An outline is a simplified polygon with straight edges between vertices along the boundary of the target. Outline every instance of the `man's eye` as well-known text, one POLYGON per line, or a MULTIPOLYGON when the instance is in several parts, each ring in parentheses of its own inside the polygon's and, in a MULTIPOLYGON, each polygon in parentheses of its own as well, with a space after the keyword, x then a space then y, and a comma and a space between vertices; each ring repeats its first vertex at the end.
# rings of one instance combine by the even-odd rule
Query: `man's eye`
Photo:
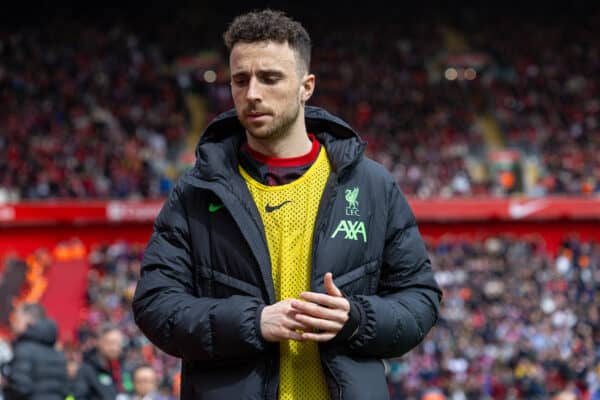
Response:
POLYGON ((274 84, 278 82, 279 80, 279 78, 274 76, 267 76, 262 79, 264 83, 269 84, 274 84))
POLYGON ((243 86, 247 83, 247 79, 234 79, 233 82, 235 86, 243 86))

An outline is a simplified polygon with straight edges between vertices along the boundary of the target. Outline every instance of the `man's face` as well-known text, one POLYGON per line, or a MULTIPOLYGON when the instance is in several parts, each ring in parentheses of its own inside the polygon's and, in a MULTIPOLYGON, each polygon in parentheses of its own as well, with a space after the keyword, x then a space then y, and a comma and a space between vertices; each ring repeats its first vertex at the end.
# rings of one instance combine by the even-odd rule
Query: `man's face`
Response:
POLYGON ((250 135, 259 140, 275 138, 285 135, 298 119, 300 110, 304 103, 311 96, 314 85, 314 76, 306 73, 304 68, 300 67, 296 52, 287 43, 279 43, 271 41, 252 43, 238 43, 233 46, 230 56, 231 84, 232 95, 239 120, 250 135))
POLYGON ((109 360, 113 360, 118 359, 122 351, 123 343, 123 336, 121 332, 117 330, 112 330, 105 333, 99 338, 98 345, 98 349, 101 354, 109 360))
POLYGON ((33 321, 31 317, 27 313, 23 312, 22 308, 17 308, 13 313, 10 319, 11 327, 14 334, 19 335, 23 334, 27 329, 27 328, 33 321))
POLYGON ((138 369, 135 373, 133 380, 135 393, 140 396, 145 396, 157 390, 158 385, 157 382, 157 378, 156 374, 154 370, 150 368, 143 367, 138 369))

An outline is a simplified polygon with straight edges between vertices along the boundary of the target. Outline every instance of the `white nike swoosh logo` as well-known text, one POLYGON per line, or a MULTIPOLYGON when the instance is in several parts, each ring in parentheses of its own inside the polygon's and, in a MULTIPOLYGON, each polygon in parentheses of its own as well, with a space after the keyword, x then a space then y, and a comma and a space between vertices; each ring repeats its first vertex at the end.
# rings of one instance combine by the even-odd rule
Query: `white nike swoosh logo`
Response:
POLYGON ((546 207, 547 203, 547 200, 542 199, 538 200, 534 200, 524 204, 514 203, 510 202, 508 212, 510 217, 514 219, 521 219, 530 215, 546 207))

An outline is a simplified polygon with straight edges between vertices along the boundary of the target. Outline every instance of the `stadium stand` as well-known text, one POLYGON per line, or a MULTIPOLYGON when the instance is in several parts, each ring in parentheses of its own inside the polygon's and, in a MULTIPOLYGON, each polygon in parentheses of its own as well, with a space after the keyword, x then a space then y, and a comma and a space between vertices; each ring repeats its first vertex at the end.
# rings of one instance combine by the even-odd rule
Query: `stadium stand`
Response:
MULTIPOLYGON (((429 254, 436 268, 436 277, 443 289, 445 297, 439 323, 420 346, 403 358, 387 361, 390 392, 393 399, 423 399, 434 389, 451 399, 508 399, 550 398, 565 390, 575 393, 578 399, 591 399, 600 389, 600 357, 598 353, 600 319, 596 305, 600 302, 597 284, 600 280, 600 248, 597 243, 584 241, 575 236, 566 236, 553 256, 540 235, 519 238, 508 235, 491 236, 483 240, 472 240, 450 235, 437 241, 429 241, 429 254)), ((86 305, 77 315, 78 319, 73 338, 65 342, 69 357, 76 360, 93 342, 93 331, 104 322, 116 323, 126 335, 123 368, 123 375, 130 374, 136 365, 151 364, 162 378, 161 386, 164 393, 172 395, 174 382, 178 379, 179 362, 152 346, 133 323, 130 307, 143 253, 143 245, 119 241, 94 245, 85 260, 89 268, 87 274, 86 305)), ((74 252, 78 244, 62 244, 62 251, 74 252)), ((44 296, 44 304, 52 305, 44 296)))
MULTIPOLYGON (((589 195, 600 192, 599 130, 598 43, 590 32, 600 23, 597 11, 583 18, 576 25, 558 17, 524 23, 517 15, 499 15, 486 22, 486 29, 473 22, 452 29, 444 19, 425 26, 420 20, 402 20, 403 24, 367 22, 349 27, 313 24, 314 47, 313 68, 319 80, 313 104, 325 107, 353 124, 369 143, 369 154, 389 168, 405 193, 423 198, 484 195, 503 196, 519 193, 537 196, 549 194, 589 195), (508 151, 513 155, 509 161, 493 155, 508 151)), ((119 24, 98 27, 62 23, 59 30, 50 20, 45 26, 7 31, 2 40, 3 65, 0 71, 0 179, 3 199, 92 198, 148 198, 164 196, 179 173, 193 160, 193 143, 208 119, 231 107, 226 60, 218 41, 200 51, 191 40, 180 40, 175 55, 167 38, 175 38, 176 27, 163 28, 169 34, 160 40, 128 29, 119 24), (77 33, 81 40, 74 42, 70 39, 77 33), (60 35, 48 34, 57 29, 60 35)))
POLYGON ((167 65, 160 50, 138 40, 135 34, 114 26, 107 31, 91 28, 83 30, 78 41, 73 43, 71 34, 80 30, 79 25, 59 27, 65 38, 49 34, 56 26, 49 26, 10 32, 2 42, 3 64, 0 70, 0 114, 1 138, 0 179, 6 199, 91 198, 149 198, 163 196, 170 187, 165 181, 169 175, 168 152, 178 150, 177 143, 185 134, 182 98, 177 86, 165 72, 167 65))
POLYGON ((456 238, 449 238, 431 246, 430 253, 437 268, 437 278, 444 290, 445 298, 441 321, 420 347, 403 359, 390 362, 390 382, 395 398, 418 398, 432 388, 440 390, 450 398, 491 399, 517 398, 521 399, 550 398, 564 390, 571 390, 579 399, 592 398, 591 394, 598 391, 600 361, 598 357, 598 309, 594 306, 600 299, 596 286, 599 278, 600 249, 597 244, 579 241, 575 236, 565 238, 555 257, 550 257, 540 236, 534 236, 526 240, 500 236, 477 242, 471 242, 456 238))

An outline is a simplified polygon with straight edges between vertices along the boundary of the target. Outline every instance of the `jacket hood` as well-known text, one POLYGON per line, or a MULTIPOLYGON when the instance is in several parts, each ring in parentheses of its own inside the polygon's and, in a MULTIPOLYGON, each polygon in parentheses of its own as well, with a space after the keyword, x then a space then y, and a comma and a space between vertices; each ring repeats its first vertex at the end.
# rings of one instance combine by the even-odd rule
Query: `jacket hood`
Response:
POLYGON ((51 346, 55 344, 57 337, 57 327, 55 322, 49 319, 42 319, 37 322, 29 326, 23 334, 18 337, 18 341, 24 340, 28 340, 33 341, 51 346))
MULTIPOLYGON (((245 130, 239 121, 235 109, 231 109, 212 120, 203 133, 196 147, 196 162, 194 168, 188 173, 193 177, 205 180, 214 180, 225 179, 237 169, 237 152, 240 146, 246 139, 245 130)), ((314 134, 326 147, 334 171, 340 171, 358 161, 363 153, 365 144, 351 126, 341 119, 320 108, 311 106, 305 106, 305 120, 307 131, 314 134)))

